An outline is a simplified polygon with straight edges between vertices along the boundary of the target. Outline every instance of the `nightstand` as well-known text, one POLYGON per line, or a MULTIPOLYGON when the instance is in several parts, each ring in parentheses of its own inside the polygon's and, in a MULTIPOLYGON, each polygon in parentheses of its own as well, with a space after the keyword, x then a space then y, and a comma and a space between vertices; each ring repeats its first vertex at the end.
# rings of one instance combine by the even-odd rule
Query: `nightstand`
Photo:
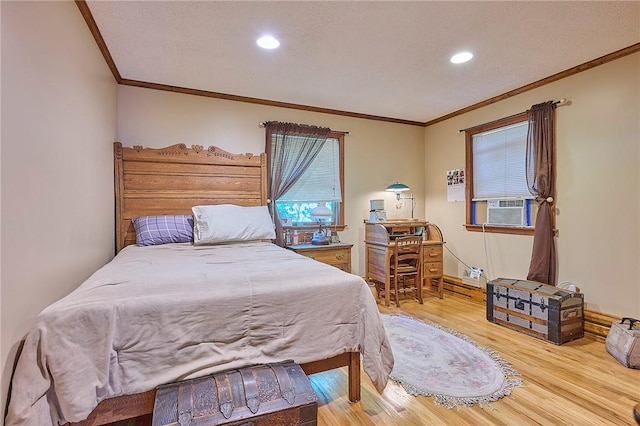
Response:
POLYGON ((340 243, 333 243, 328 245, 319 245, 305 244, 286 246, 286 248, 294 251, 299 254, 338 268, 346 272, 351 273, 351 249, 354 244, 340 243))

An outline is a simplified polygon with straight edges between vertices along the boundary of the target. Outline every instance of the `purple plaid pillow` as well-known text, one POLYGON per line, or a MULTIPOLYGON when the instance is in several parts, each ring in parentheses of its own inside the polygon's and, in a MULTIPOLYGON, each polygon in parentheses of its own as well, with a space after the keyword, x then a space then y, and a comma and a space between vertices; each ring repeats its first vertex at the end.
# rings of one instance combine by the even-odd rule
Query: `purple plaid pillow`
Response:
POLYGON ((170 243, 193 242, 193 215, 166 215, 164 216, 144 216, 135 218, 132 220, 136 233, 136 242, 138 246, 156 245, 170 243))

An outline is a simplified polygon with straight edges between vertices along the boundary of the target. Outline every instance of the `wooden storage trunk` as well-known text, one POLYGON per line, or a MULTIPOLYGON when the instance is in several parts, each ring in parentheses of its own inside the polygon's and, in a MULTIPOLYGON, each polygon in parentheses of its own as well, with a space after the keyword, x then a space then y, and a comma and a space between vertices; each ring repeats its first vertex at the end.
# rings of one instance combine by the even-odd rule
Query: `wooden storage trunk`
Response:
POLYGON ((630 318, 623 318, 620 323, 614 322, 611 326, 605 342, 606 350, 621 363, 627 367, 636 369, 640 369, 640 321, 630 318))
POLYGON ((521 332, 559 345, 584 336, 583 294, 568 291, 552 286, 532 281, 498 278, 487 283, 486 298, 486 312, 487 320, 521 332))
POLYGON ((160 386, 157 389, 152 422, 152 426, 177 425, 181 426, 196 425, 250 425, 254 426, 269 425, 316 425, 318 400, 306 375, 299 365, 290 360, 275 364, 259 365, 218 373, 204 377, 160 386))

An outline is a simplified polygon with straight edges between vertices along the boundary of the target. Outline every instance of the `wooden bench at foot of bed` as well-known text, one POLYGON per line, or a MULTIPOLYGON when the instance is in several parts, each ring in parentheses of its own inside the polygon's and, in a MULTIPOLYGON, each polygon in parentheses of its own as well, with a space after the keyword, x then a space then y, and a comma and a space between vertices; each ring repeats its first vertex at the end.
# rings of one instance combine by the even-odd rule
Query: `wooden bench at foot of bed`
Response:
MULTIPOLYGON (((153 413, 156 390, 154 389, 146 392, 132 395, 126 395, 107 399, 103 401, 94 409, 86 420, 69 424, 76 426, 96 426, 147 415, 153 413)), ((348 366, 348 393, 349 401, 354 403, 359 401, 361 397, 360 376, 360 352, 348 352, 343 354, 327 359, 312 362, 300 365, 304 372, 308 375, 348 366)))

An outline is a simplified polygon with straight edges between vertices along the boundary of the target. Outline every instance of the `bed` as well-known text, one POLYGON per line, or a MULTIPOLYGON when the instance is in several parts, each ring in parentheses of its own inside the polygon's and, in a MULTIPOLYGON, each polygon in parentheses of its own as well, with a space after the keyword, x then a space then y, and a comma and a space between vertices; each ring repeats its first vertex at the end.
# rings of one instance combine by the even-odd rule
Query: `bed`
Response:
POLYGON ((66 297, 43 310, 27 336, 14 375, 6 424, 54 424, 68 422, 103 424, 152 413, 156 386, 247 365, 294 359, 308 375, 347 365, 349 373, 349 399, 354 402, 360 399, 360 364, 381 392, 393 366, 393 356, 371 292, 363 279, 297 254, 260 239, 248 239, 227 244, 199 245, 183 242, 136 247, 136 231, 131 220, 140 216, 189 215, 194 205, 232 205, 252 208, 266 205, 266 155, 232 154, 215 147, 175 145, 160 149, 136 147, 126 148, 117 142, 114 146, 116 217, 116 257, 66 297))

